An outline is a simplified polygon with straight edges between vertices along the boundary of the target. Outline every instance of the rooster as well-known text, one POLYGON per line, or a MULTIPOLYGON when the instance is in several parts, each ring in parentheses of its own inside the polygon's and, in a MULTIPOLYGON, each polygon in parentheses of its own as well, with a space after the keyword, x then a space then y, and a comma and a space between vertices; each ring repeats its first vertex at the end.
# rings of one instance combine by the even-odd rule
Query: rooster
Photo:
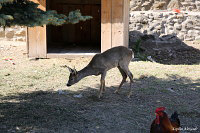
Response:
POLYGON ((178 117, 178 113, 176 111, 171 115, 171 119, 170 117, 169 119, 167 113, 164 112, 165 108, 166 107, 160 107, 156 109, 155 113, 156 115, 156 119, 152 122, 151 126, 150 133, 179 133, 180 123, 180 121, 178 117))

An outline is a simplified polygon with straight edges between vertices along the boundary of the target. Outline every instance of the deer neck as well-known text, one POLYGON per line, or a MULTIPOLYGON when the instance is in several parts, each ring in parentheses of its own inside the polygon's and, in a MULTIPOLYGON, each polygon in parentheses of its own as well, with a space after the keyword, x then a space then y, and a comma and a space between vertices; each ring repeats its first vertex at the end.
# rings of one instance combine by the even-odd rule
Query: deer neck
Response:
POLYGON ((86 67, 79 71, 78 72, 79 78, 81 79, 88 76, 93 75, 95 75, 95 71, 89 67, 87 65, 86 67))

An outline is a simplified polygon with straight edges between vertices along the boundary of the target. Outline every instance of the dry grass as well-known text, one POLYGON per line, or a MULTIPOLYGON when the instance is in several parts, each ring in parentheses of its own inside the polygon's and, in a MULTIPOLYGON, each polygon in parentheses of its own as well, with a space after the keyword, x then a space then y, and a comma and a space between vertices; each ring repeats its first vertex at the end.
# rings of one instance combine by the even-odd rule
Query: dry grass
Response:
POLYGON ((123 132, 145 133, 149 131, 150 124, 155 117, 154 112, 155 108, 161 106, 165 106, 169 115, 175 110, 179 112, 182 127, 199 127, 198 131, 192 131, 195 133, 200 132, 200 103, 200 65, 165 65, 148 62, 131 62, 130 67, 135 79, 134 92, 130 100, 126 97, 129 85, 128 82, 124 85, 120 94, 112 94, 117 87, 122 79, 118 69, 113 69, 108 72, 106 79, 107 90, 103 95, 103 99, 97 99, 96 95, 99 87, 100 77, 92 76, 86 78, 68 89, 65 85, 68 79, 69 73, 67 69, 62 67, 64 65, 75 66, 78 70, 86 66, 91 58, 77 58, 72 60, 66 59, 50 59, 30 60, 22 53, 25 53, 25 47, 23 44, 18 46, 4 46, 1 48, 0 63, 0 132, 76 132, 119 132, 123 132), (16 65, 12 65, 2 59, 9 56, 14 59, 16 65), (74 98, 73 95, 82 93, 83 98, 74 98), (58 90, 63 90, 64 94, 58 94, 58 90), (173 88, 172 92, 167 88, 173 88))

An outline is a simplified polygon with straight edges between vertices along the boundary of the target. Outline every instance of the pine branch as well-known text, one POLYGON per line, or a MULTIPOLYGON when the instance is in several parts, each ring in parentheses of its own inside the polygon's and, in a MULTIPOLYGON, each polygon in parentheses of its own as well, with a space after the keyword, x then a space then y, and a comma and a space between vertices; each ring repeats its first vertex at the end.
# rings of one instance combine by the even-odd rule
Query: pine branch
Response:
POLYGON ((17 25, 22 26, 26 26, 30 27, 48 25, 61 25, 69 23, 75 24, 79 22, 80 21, 85 21, 92 18, 91 16, 82 16, 82 15, 79 10, 74 11, 70 12, 68 16, 61 14, 59 14, 55 11, 44 11, 38 8, 38 4, 28 0, 0 0, 0 4, 2 5, 2 8, 0 8, 0 26, 5 26, 7 27, 17 25))

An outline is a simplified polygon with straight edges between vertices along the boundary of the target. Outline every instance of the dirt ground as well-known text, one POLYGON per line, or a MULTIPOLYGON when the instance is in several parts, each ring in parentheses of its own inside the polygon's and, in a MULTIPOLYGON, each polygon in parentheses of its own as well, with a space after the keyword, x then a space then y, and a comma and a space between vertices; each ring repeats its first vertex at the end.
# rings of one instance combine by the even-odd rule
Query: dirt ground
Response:
POLYGON ((67 65, 72 67, 75 66, 79 70, 88 64, 91 58, 86 58, 80 57, 73 59, 42 59, 36 60, 27 58, 25 43, 13 42, 5 42, 1 41, 0 46, 0 133, 20 132, 37 133, 54 133, 52 132, 66 133, 145 133, 149 132, 151 123, 155 117, 154 111, 157 107, 164 106, 169 116, 176 110, 178 112, 181 123, 181 127, 189 129, 181 131, 183 133, 200 133, 200 64, 186 65, 167 65, 156 63, 140 61, 131 62, 129 67, 133 74, 135 82, 133 88, 133 95, 129 100, 127 97, 129 86, 129 79, 118 95, 113 93, 118 86, 122 79, 121 75, 117 69, 113 69, 108 72, 106 79, 106 91, 101 99, 96 98, 99 88, 100 76, 92 76, 85 78, 78 83, 70 87, 66 87, 66 83, 68 79, 69 73, 67 69, 61 66, 67 65), (12 58, 15 65, 8 61, 3 60, 6 58, 12 58))

